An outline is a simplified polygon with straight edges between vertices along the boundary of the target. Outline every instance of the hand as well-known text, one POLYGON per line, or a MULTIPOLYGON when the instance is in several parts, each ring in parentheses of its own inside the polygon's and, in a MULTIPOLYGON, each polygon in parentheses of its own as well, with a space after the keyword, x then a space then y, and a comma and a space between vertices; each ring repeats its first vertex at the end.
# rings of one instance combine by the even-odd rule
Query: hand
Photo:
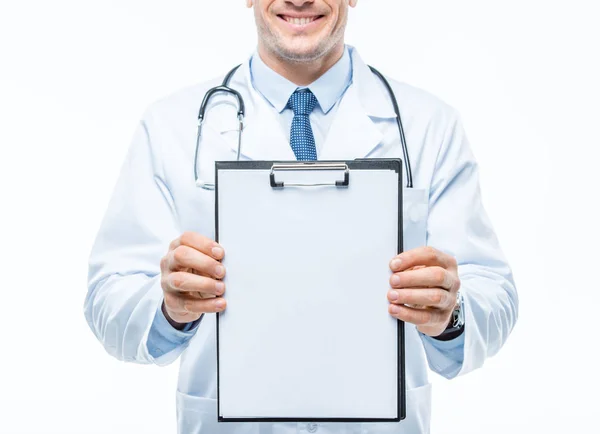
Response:
POLYGON ((166 317, 175 328, 182 329, 185 324, 197 320, 204 313, 223 311, 227 305, 222 296, 226 288, 221 280, 225 275, 225 269, 219 261, 224 257, 224 249, 214 241, 194 232, 186 232, 171 243, 168 252, 161 260, 161 284, 164 295, 163 311, 166 317))
POLYGON ((419 331, 430 336, 439 336, 447 327, 456 303, 456 294, 460 287, 456 258, 430 247, 422 247, 404 252, 393 259, 390 264, 390 268, 394 273, 389 280, 392 288, 388 293, 388 300, 390 301, 389 312, 393 317, 416 325, 419 331))

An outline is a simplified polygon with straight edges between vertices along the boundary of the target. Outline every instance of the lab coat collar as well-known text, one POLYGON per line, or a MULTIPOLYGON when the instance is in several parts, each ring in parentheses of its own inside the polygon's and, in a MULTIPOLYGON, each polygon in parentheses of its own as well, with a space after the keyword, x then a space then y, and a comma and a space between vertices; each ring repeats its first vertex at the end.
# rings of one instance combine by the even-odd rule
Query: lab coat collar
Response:
MULTIPOLYGON (((381 143, 382 134, 371 118, 387 119, 395 117, 392 104, 384 86, 363 61, 353 47, 349 47, 353 66, 353 80, 343 97, 318 158, 320 160, 365 158, 381 143)), ((279 126, 278 114, 252 86, 250 71, 250 60, 248 59, 231 81, 231 87, 241 92, 244 98, 246 107, 246 115, 242 137, 241 154, 249 159, 283 161, 296 159, 287 137, 279 126)), ((215 126, 234 152, 237 152, 237 131, 230 126, 229 117, 235 122, 235 112, 221 122, 221 127, 215 126)))

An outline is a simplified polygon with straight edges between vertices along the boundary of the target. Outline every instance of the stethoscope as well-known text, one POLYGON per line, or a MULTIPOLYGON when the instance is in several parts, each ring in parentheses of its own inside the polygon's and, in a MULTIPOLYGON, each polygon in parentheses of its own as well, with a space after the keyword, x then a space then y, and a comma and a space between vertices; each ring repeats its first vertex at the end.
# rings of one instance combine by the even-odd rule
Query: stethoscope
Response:
MULTIPOLYGON (((199 110, 198 117, 198 125, 194 163, 194 178, 197 186, 207 190, 215 190, 215 184, 201 180, 198 176, 198 158, 203 125, 207 107, 212 97, 218 93, 226 93, 231 95, 236 98, 238 110, 237 117, 239 122, 237 156, 237 161, 240 160, 243 126, 245 114, 245 106, 243 98, 239 92, 229 86, 230 80, 241 65, 238 65, 229 72, 225 77, 221 85, 208 90, 204 97, 199 110)), ((386 88, 391 99, 396 116, 397 124, 403 152, 405 169, 407 176, 407 188, 413 188, 412 171, 407 148, 404 130, 396 97, 391 86, 384 76, 379 71, 373 67, 369 66, 371 70, 382 82, 386 88)))

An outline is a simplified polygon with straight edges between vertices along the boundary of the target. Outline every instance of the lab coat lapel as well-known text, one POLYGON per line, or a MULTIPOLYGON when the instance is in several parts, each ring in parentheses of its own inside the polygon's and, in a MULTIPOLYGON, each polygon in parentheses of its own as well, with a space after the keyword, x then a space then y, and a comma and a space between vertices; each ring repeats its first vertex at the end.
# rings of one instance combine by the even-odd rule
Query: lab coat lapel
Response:
POLYGON ((319 155, 319 160, 351 159, 368 157, 382 142, 383 136, 382 129, 373 121, 377 119, 387 119, 395 117, 389 97, 382 85, 358 55, 355 49, 351 49, 353 69, 353 82, 347 90, 341 101, 325 142, 319 155))
POLYGON ((319 156, 319 160, 336 160, 334 159, 347 160, 366 157, 380 142, 383 136, 381 132, 375 125, 362 107, 355 88, 352 85, 347 91, 341 102, 319 156))

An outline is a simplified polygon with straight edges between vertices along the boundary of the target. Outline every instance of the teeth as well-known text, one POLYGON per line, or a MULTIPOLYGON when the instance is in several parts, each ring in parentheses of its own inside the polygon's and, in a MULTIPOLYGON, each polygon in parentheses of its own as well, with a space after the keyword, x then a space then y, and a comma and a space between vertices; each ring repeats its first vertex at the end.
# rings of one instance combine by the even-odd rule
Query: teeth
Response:
POLYGON ((298 18, 286 17, 286 20, 290 23, 296 25, 305 25, 315 20, 315 18, 314 17, 308 18, 298 18))

